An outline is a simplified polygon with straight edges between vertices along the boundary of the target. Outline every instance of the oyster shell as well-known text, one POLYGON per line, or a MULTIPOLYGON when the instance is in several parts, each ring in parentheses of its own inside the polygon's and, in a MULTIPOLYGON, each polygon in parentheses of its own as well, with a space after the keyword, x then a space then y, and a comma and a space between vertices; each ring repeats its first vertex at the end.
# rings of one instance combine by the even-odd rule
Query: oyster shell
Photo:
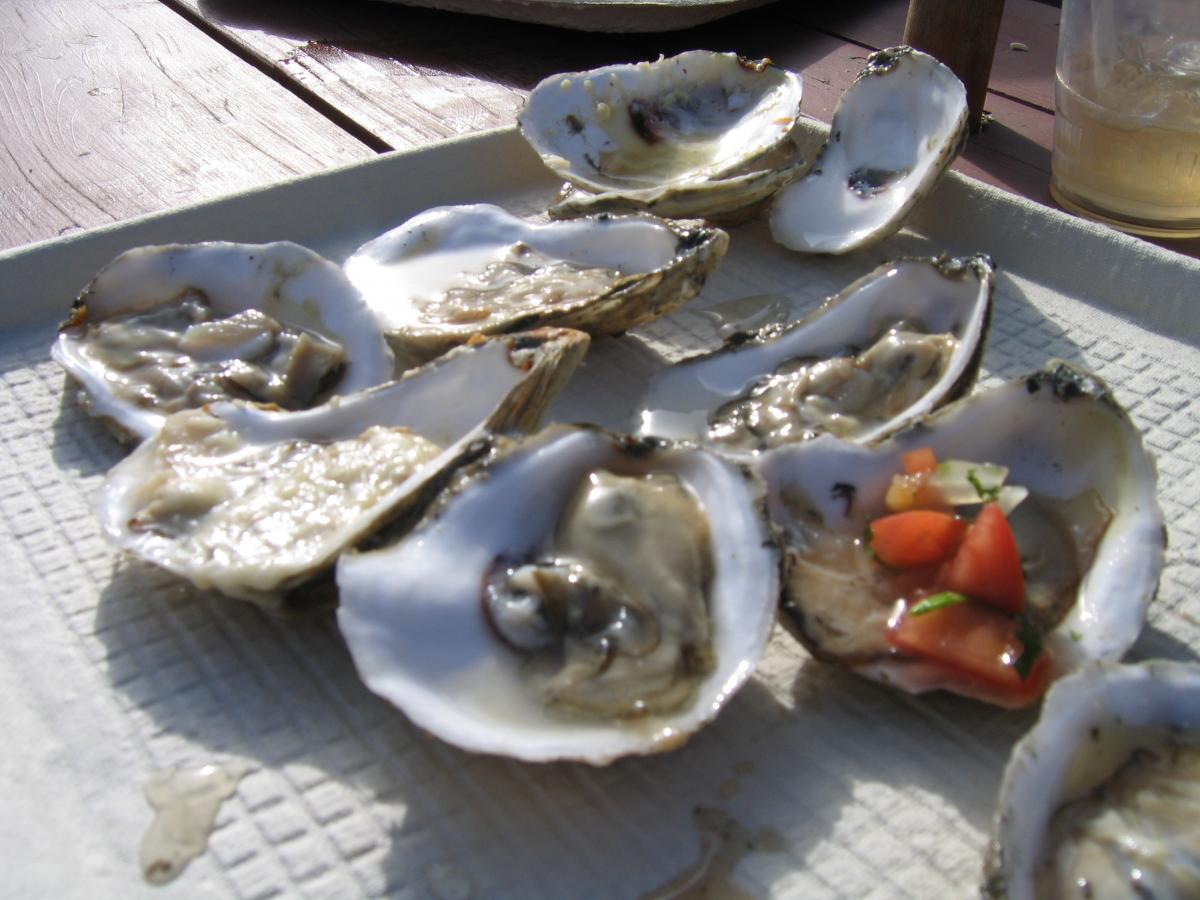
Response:
POLYGON ((304 412, 288 413, 235 400, 169 416, 160 432, 110 471, 99 497, 99 515, 105 534, 116 545, 199 586, 278 610, 324 602, 321 590, 292 591, 330 567, 342 550, 425 499, 448 470, 481 451, 475 442, 489 429, 530 429, 585 352, 588 336, 565 328, 476 341, 392 382, 304 412))
POLYGON ((862 442, 877 440, 966 391, 975 378, 990 317, 994 272, 989 258, 979 255, 963 259, 907 259, 886 263, 853 283, 802 320, 785 326, 769 326, 749 335, 735 335, 720 350, 673 365, 655 378, 638 403, 639 434, 701 441, 728 452, 751 453, 830 432, 862 442))
POLYGON ((1009 483, 1027 488, 1032 496, 1020 506, 1028 521, 1015 531, 1025 573, 1029 615, 1038 625, 1055 676, 1075 670, 1088 661, 1118 659, 1138 636, 1163 563, 1164 529, 1155 491, 1155 467, 1136 428, 1100 380, 1060 361, 1030 376, 959 400, 877 446, 865 447, 823 436, 809 442, 763 453, 758 467, 768 484, 772 517, 783 533, 785 578, 781 620, 814 654, 910 692, 945 689, 1001 704, 1005 701, 987 688, 935 663, 902 654, 887 642, 886 631, 899 593, 858 543, 868 522, 884 511, 884 496, 904 452, 930 446, 939 460, 958 459, 1007 465, 1009 483))
POLYGON ((348 277, 359 288, 399 354, 429 358, 478 333, 502 333, 542 324, 578 328, 595 335, 615 335, 669 312, 695 296, 727 250, 727 233, 699 222, 668 222, 649 215, 596 217, 534 225, 490 204, 432 208, 359 248, 344 265, 348 277))
POLYGON ((967 132, 967 104, 965 88, 950 69, 929 55, 903 46, 874 52, 835 110, 829 139, 809 173, 780 190, 773 202, 770 217, 771 234, 777 242, 796 251, 838 254, 877 242, 898 229, 912 208, 931 191, 939 177, 961 151, 967 132))
POLYGON ((671 750, 707 721, 750 675, 767 644, 778 590, 777 554, 761 511, 761 484, 741 467, 695 448, 622 438, 587 427, 554 426, 462 472, 421 524, 392 546, 343 556, 338 565, 339 623, 363 680, 427 731, 466 749, 538 761, 569 759, 602 764, 626 754, 671 750))
POLYGON ((1135 665, 1090 665, 1055 684, 1047 693, 1038 724, 1015 746, 1003 778, 985 872, 984 896, 1013 899, 1074 897, 1189 897, 1200 889, 1200 666, 1159 660, 1135 665))
POLYGON ((155 434, 168 413, 225 398, 256 399, 302 409, 333 395, 352 393, 385 382, 393 376, 394 360, 365 304, 337 266, 305 248, 288 242, 253 245, 218 242, 144 247, 123 252, 97 274, 79 296, 51 351, 53 358, 83 387, 85 404, 122 436, 140 440, 155 434))
POLYGON ((764 61, 749 61, 734 54, 695 50, 668 58, 551 76, 535 87, 517 118, 521 133, 552 170, 578 188, 596 195, 595 200, 572 196, 572 208, 650 210, 663 215, 710 218, 747 208, 766 198, 785 180, 769 173, 784 169, 790 178, 797 161, 791 134, 799 117, 802 88, 800 76, 764 61))

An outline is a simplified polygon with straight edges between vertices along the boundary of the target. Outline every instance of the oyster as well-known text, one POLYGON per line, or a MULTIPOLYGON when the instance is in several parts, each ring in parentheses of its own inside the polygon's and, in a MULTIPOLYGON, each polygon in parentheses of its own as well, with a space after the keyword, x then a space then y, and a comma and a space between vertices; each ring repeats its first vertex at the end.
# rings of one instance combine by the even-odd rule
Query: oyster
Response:
POLYGON ((623 755, 671 750, 712 717, 753 671, 771 631, 778 588, 778 556, 762 514, 760 482, 739 466, 697 449, 619 437, 588 427, 553 426, 519 444, 503 446, 481 464, 463 470, 421 524, 392 546, 343 556, 338 565, 339 624, 367 686, 397 705, 420 727, 463 748, 535 761, 570 759, 602 764, 623 755))
POLYGON ((745 60, 734 54, 695 50, 658 60, 551 76, 535 87, 518 117, 521 133, 553 171, 592 197, 574 191, 559 215, 586 210, 649 210, 661 215, 708 218, 743 211, 765 199, 794 174, 799 163, 792 133, 799 117, 802 89, 800 76, 764 61, 745 60))
POLYGON ((83 387, 85 404, 122 436, 140 440, 155 434, 168 414, 217 400, 236 398, 270 402, 291 409, 310 407, 330 396, 356 392, 391 379, 394 360, 365 304, 337 266, 297 244, 279 242, 261 245, 218 243, 142 247, 123 252, 95 276, 78 298, 51 351, 55 360, 83 387))
POLYGON ((1038 723, 1015 747, 1004 774, 985 872, 984 895, 1012 900, 1027 898, 1193 897, 1200 894, 1200 667, 1161 660, 1134 665, 1090 665, 1055 684, 1047 694, 1038 723))
MULTIPOLYGON (((1008 467, 1008 481, 1030 492, 1010 519, 1024 571, 1028 619, 1039 634, 1050 662, 1047 678, 1077 669, 1090 659, 1116 660, 1136 640, 1162 568, 1165 537, 1155 490, 1155 468, 1136 428, 1099 379, 1057 361, 1026 378, 959 400, 877 446, 865 447, 826 437, 764 453, 758 468, 768 484, 772 517, 783 532, 785 577, 782 622, 818 656, 913 693, 942 688, 1008 706, 1033 701, 1037 695, 1007 670, 1001 680, 985 682, 947 664, 899 650, 888 637, 900 599, 919 586, 906 585, 866 552, 861 539, 867 526, 886 510, 884 498, 905 452, 928 446, 939 460, 975 460, 1008 467)), ((1013 645, 1014 661, 1022 647, 1013 645)))
POLYGON ((489 204, 430 209, 359 248, 344 265, 348 276, 361 291, 399 354, 428 358, 479 333, 503 333, 540 324, 579 328, 595 335, 614 335, 670 312, 697 294, 729 245, 726 233, 701 223, 668 222, 649 215, 600 217, 536 225, 489 204))
POLYGON ((950 69, 928 55, 903 46, 875 52, 840 101, 833 117, 829 139, 808 174, 779 191, 773 202, 770 217, 771 234, 777 242, 796 251, 840 254, 877 242, 898 229, 912 208, 931 191, 940 175, 960 153, 967 134, 967 104, 965 88, 950 69))
POLYGON ((990 317, 994 275, 990 260, 979 255, 963 259, 906 259, 885 264, 850 285, 803 320, 784 326, 769 326, 751 335, 735 335, 719 350, 674 365, 656 377, 638 403, 639 434, 700 441, 734 453, 757 452, 828 432, 863 442, 879 439, 967 390, 975 378, 990 317))
POLYGON ((533 428, 545 406, 581 359, 589 339, 584 333, 563 329, 545 330, 474 342, 392 382, 307 411, 291 413, 234 400, 171 415, 159 433, 111 470, 99 498, 99 516, 106 536, 120 547, 197 585, 278 610, 316 604, 327 599, 319 589, 294 594, 294 589, 328 569, 342 550, 424 499, 449 469, 480 452, 475 442, 488 429, 533 428))

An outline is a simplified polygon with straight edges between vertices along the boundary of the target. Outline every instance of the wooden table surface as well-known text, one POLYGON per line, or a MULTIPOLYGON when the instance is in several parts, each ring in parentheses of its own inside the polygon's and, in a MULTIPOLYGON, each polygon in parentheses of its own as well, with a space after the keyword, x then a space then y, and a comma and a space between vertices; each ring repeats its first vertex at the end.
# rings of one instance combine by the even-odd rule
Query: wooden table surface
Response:
MULTIPOLYGON (((0 10, 0 249, 48 239, 401 149, 511 123, 531 86, 550 74, 704 47, 772 59, 804 74, 806 113, 826 122, 870 50, 901 42, 908 0, 840 0, 836 3, 783 0, 686 30, 652 34, 587 33, 364 0, 334 3, 280 0, 4 0, 0 10)), ((991 124, 970 140, 955 169, 1049 205, 1048 181, 1053 124, 1053 76, 1059 9, 1031 0, 1007 0, 986 105, 991 124)), ((1173 247, 1196 255, 1195 242, 1173 247)))

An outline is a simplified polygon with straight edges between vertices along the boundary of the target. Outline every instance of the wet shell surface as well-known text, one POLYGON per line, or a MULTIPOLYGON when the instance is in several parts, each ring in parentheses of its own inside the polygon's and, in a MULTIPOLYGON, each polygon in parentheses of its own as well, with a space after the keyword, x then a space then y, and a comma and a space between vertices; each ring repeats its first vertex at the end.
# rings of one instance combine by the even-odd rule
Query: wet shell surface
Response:
POLYGON ((614 335, 670 312, 700 292, 707 277, 723 257, 729 241, 725 232, 699 222, 669 222, 650 215, 613 216, 601 215, 566 222, 532 223, 489 204, 430 209, 361 247, 347 260, 344 268, 369 305, 398 353, 426 359, 479 333, 501 333, 543 325, 578 328, 594 335, 614 335))
POLYGON ((834 115, 829 139, 808 174, 779 191, 773 202, 769 219, 774 240, 795 251, 831 254, 846 253, 878 241, 899 229, 908 213, 931 191, 942 173, 960 153, 966 134, 968 110, 965 89, 950 69, 932 57, 908 47, 897 47, 873 53, 859 76, 842 97, 834 115))
POLYGON ((709 217, 757 202, 779 184, 753 177, 757 192, 747 181, 748 175, 789 167, 797 156, 790 137, 799 117, 802 89, 800 76, 764 61, 750 61, 732 54, 697 50, 654 61, 620 65, 551 76, 536 86, 518 117, 521 133, 554 172, 582 190, 597 195, 597 202, 608 208, 651 209, 659 214, 709 217))
POLYGON ((1200 890, 1200 676, 1200 667, 1194 664, 1160 660, 1132 665, 1090 665, 1055 684, 1047 693, 1038 723, 1015 747, 1003 777, 985 872, 984 896, 1014 900, 1039 898, 1192 897, 1200 890))
POLYGON ((84 404, 124 437, 140 440, 155 434, 168 413, 226 397, 287 403, 292 385, 305 384, 308 392, 296 398, 300 406, 381 384, 393 376, 394 360, 371 313, 338 266, 301 246, 286 242, 255 245, 216 242, 199 244, 141 247, 124 252, 100 271, 80 294, 50 353, 82 388, 84 404), (332 355, 326 364, 315 363, 317 345, 332 355))
POLYGON ((803 320, 784 326, 769 326, 754 333, 735 335, 715 352, 675 364, 654 379, 638 403, 638 434, 699 441, 726 452, 753 453, 831 432, 856 441, 876 441, 966 391, 974 381, 990 317, 994 274, 990 260, 979 254, 971 258, 907 259, 886 263, 848 286, 803 320))
POLYGON ((1008 466, 1008 483, 1028 488, 1031 496, 1021 505, 1045 513, 1030 517, 1028 539, 1016 534, 1028 591, 1036 578, 1054 586, 1052 612, 1047 612, 1042 639, 1058 676, 1092 661, 1118 659, 1138 637, 1163 564, 1165 532, 1156 494, 1156 469, 1136 428, 1100 380, 1065 363, 1055 362, 1024 379, 979 392, 950 405, 878 445, 865 447, 827 436, 764 453, 758 468, 768 484, 771 514, 783 534, 785 577, 781 620, 818 656, 913 693, 942 688, 999 703, 985 691, 941 666, 899 653, 886 642, 885 633, 897 596, 874 596, 878 565, 857 545, 869 521, 885 512, 884 496, 905 452, 929 446, 940 460, 961 459, 1008 466), (844 553, 815 555, 815 549, 836 542, 844 553))
POLYGON ((743 468, 697 449, 622 438, 593 428, 554 426, 462 472, 423 522, 390 547, 344 555, 338 565, 339 625, 366 684, 405 712, 416 725, 462 748, 536 761, 565 759, 604 764, 620 756, 672 750, 711 718, 756 668, 774 621, 778 558, 761 510, 761 484, 743 468), (587 552, 578 551, 573 532, 595 527, 598 536, 587 552), (641 499, 640 490, 657 491, 664 485, 688 499, 641 499), (592 519, 580 530, 573 524, 583 496, 592 519), (682 532, 681 542, 658 544, 660 531, 682 532), (573 585, 582 592, 561 606, 559 593, 573 585), (627 564, 634 567, 630 578, 610 582, 627 564), (682 612, 698 605, 707 612, 694 618, 682 612))
POLYGON ((342 550, 429 497, 447 471, 477 453, 472 444, 492 429, 531 429, 586 350, 588 335, 564 328, 476 341, 390 383, 306 411, 290 413, 233 400, 171 415, 158 434, 111 470, 102 489, 97 510, 106 536, 117 546, 192 583, 277 610, 320 605, 328 600, 328 591, 295 590, 328 569, 342 550))

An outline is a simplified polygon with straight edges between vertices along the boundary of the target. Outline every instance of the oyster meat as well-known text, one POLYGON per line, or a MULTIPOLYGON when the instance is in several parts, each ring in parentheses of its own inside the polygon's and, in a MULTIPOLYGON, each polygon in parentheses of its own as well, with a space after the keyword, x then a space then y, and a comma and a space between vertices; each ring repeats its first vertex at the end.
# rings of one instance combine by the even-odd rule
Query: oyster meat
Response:
POLYGON ((501 445, 484 462, 462 469, 422 523, 390 547, 345 555, 338 564, 339 624, 366 684, 398 706, 419 726, 463 748, 537 761, 571 759, 603 764, 622 755, 671 749, 715 715, 720 705, 747 679, 765 648, 777 595, 777 553, 760 510, 761 484, 741 467, 700 450, 620 437, 593 428, 556 425, 518 443, 501 445))
POLYGON ((99 501, 101 525, 115 544, 198 585, 277 610, 325 601, 321 590, 293 591, 329 568, 339 552, 427 498, 447 471, 479 452, 474 442, 490 429, 530 428, 585 352, 587 335, 566 329, 546 330, 476 342, 392 382, 307 411, 290 413, 234 400, 169 415, 160 432, 110 471, 99 501))
POLYGON ((791 135, 799 118, 802 89, 800 76, 764 61, 747 60, 732 54, 697 50, 658 60, 551 76, 535 87, 517 118, 522 134, 552 170, 575 186, 559 215, 602 210, 646 210, 661 215, 710 218, 746 210, 766 198, 797 173, 800 163, 791 135))
POLYGON ((775 241, 800 252, 843 254, 880 240, 898 229, 909 212, 931 191, 939 177, 961 151, 967 132, 966 90, 950 69, 929 55, 904 46, 874 52, 835 110, 829 139, 808 174, 784 187, 771 203, 770 226, 775 241))
POLYGON ((595 335, 614 335, 670 312, 700 292, 707 277, 723 256, 729 242, 725 232, 698 222, 669 222, 647 215, 598 217, 536 225, 489 204, 430 209, 359 248, 344 265, 348 276, 361 291, 399 354, 427 359, 479 333, 501 333, 542 324, 578 328, 595 335))
POLYGON ((877 440, 967 390, 975 378, 990 317, 993 276, 992 262, 982 255, 963 259, 906 259, 885 264, 861 278, 799 322, 734 336, 719 350, 674 365, 656 377, 638 403, 639 434, 699 441, 732 453, 754 453, 828 432, 857 441, 877 440))
POLYGON ((1015 746, 1003 778, 985 872, 984 896, 1014 900, 1041 898, 1179 898, 1200 896, 1200 669, 1196 665, 1160 660, 1131 666, 1092 664, 1055 684, 1047 694, 1038 724, 1015 746))
POLYGON ((52 349, 52 355, 83 388, 85 405, 122 435, 141 440, 154 434, 168 414, 223 399, 248 399, 296 410, 311 407, 333 395, 355 392, 391 379, 394 360, 363 301, 336 265, 297 245, 283 242, 261 245, 217 243, 144 247, 125 252, 99 272, 79 296, 52 349))
MULTIPOLYGON (((862 538, 868 525, 886 511, 885 496, 906 452, 929 447, 939 460, 974 460, 1007 467, 1008 482, 1029 492, 1010 518, 1024 574, 1026 613, 1050 661, 1046 679, 1072 671, 1090 660, 1118 658, 1137 638, 1162 567, 1164 544, 1163 518, 1155 494, 1155 468, 1134 425, 1098 379, 1058 361, 1029 377, 961 399, 878 445, 866 448, 827 436, 763 453, 758 468, 769 485, 771 515, 783 532, 785 572, 781 621, 818 656, 911 692, 946 689, 1003 705, 1017 705, 1037 699, 1011 672, 1007 688, 930 658, 899 650, 888 631, 896 620, 898 602, 917 588, 866 551, 862 538)), ((1010 660, 1015 664, 1027 639, 1018 639, 1010 660)))

